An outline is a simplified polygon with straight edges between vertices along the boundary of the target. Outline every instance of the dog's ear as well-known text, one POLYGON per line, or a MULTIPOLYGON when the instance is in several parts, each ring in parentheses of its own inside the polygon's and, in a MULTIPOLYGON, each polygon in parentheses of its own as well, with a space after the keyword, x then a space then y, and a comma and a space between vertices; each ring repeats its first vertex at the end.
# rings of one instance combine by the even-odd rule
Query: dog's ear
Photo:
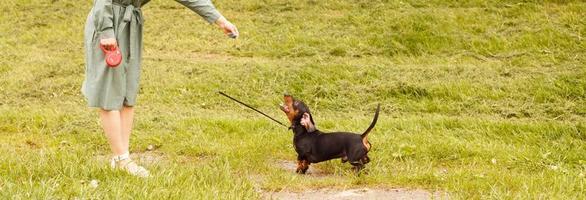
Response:
POLYGON ((314 132, 316 129, 314 124, 309 113, 305 112, 306 113, 303 113, 301 120, 301 125, 305 127, 305 129, 309 132, 314 132))
POLYGON ((315 126, 315 122, 314 121, 310 110, 308 106, 304 103, 300 101, 295 101, 294 103, 294 107, 299 110, 300 113, 308 114, 309 116, 309 118, 312 124, 315 126))
POLYGON ((304 112, 302 117, 303 117, 304 120, 310 120, 311 115, 309 113, 305 112, 304 112))

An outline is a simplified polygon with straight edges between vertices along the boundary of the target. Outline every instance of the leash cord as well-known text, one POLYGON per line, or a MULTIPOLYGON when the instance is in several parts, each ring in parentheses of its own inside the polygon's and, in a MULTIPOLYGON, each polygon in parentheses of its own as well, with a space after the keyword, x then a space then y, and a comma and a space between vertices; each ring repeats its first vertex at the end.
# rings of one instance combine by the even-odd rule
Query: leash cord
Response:
POLYGON ((275 122, 285 127, 289 127, 288 126, 277 120, 256 109, 234 98, 226 94, 221 91, 218 91, 218 93, 232 100, 249 108, 259 113, 275 122))

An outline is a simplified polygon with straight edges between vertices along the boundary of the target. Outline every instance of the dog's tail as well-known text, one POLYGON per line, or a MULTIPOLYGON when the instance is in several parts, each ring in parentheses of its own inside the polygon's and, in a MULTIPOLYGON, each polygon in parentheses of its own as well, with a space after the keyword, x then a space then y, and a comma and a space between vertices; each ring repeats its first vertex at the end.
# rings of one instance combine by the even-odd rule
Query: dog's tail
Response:
POLYGON ((361 136, 362 138, 366 138, 369 132, 373 129, 377 122, 380 110, 380 104, 378 104, 377 107, 374 118, 370 125, 367 129, 361 136))
POLYGON ((367 129, 363 134, 361 134, 362 141, 367 151, 369 151, 371 147, 370 143, 368 141, 367 137, 369 133, 374 127, 375 126, 378 119, 379 114, 380 110, 380 104, 378 104, 377 107, 373 120, 370 125, 367 129))

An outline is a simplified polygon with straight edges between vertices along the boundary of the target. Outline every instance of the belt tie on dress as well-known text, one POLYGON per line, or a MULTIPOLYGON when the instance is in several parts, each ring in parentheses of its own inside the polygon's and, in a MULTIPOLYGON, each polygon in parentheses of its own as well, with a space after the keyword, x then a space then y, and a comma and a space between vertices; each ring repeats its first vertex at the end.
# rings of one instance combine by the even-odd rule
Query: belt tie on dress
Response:
POLYGON ((125 6, 125 10, 124 14, 123 19, 118 29, 117 35, 119 38, 121 34, 125 28, 125 27, 129 25, 130 36, 129 41, 130 43, 129 60, 135 58, 136 51, 140 51, 139 47, 136 41, 136 38, 139 37, 138 32, 143 22, 142 12, 140 8, 136 8, 134 5, 130 4, 125 6))

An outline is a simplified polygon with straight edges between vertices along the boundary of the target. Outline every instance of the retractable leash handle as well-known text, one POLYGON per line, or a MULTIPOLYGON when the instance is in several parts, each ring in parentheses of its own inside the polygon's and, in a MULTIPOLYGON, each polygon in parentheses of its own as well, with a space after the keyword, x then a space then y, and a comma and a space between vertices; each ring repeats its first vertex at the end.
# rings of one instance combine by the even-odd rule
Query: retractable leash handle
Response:
POLYGON ((99 44, 100 47, 104 53, 105 57, 105 60, 109 68, 110 67, 116 67, 120 64, 122 60, 122 56, 120 51, 117 45, 114 45, 112 50, 109 50, 104 47, 106 46, 99 44))

